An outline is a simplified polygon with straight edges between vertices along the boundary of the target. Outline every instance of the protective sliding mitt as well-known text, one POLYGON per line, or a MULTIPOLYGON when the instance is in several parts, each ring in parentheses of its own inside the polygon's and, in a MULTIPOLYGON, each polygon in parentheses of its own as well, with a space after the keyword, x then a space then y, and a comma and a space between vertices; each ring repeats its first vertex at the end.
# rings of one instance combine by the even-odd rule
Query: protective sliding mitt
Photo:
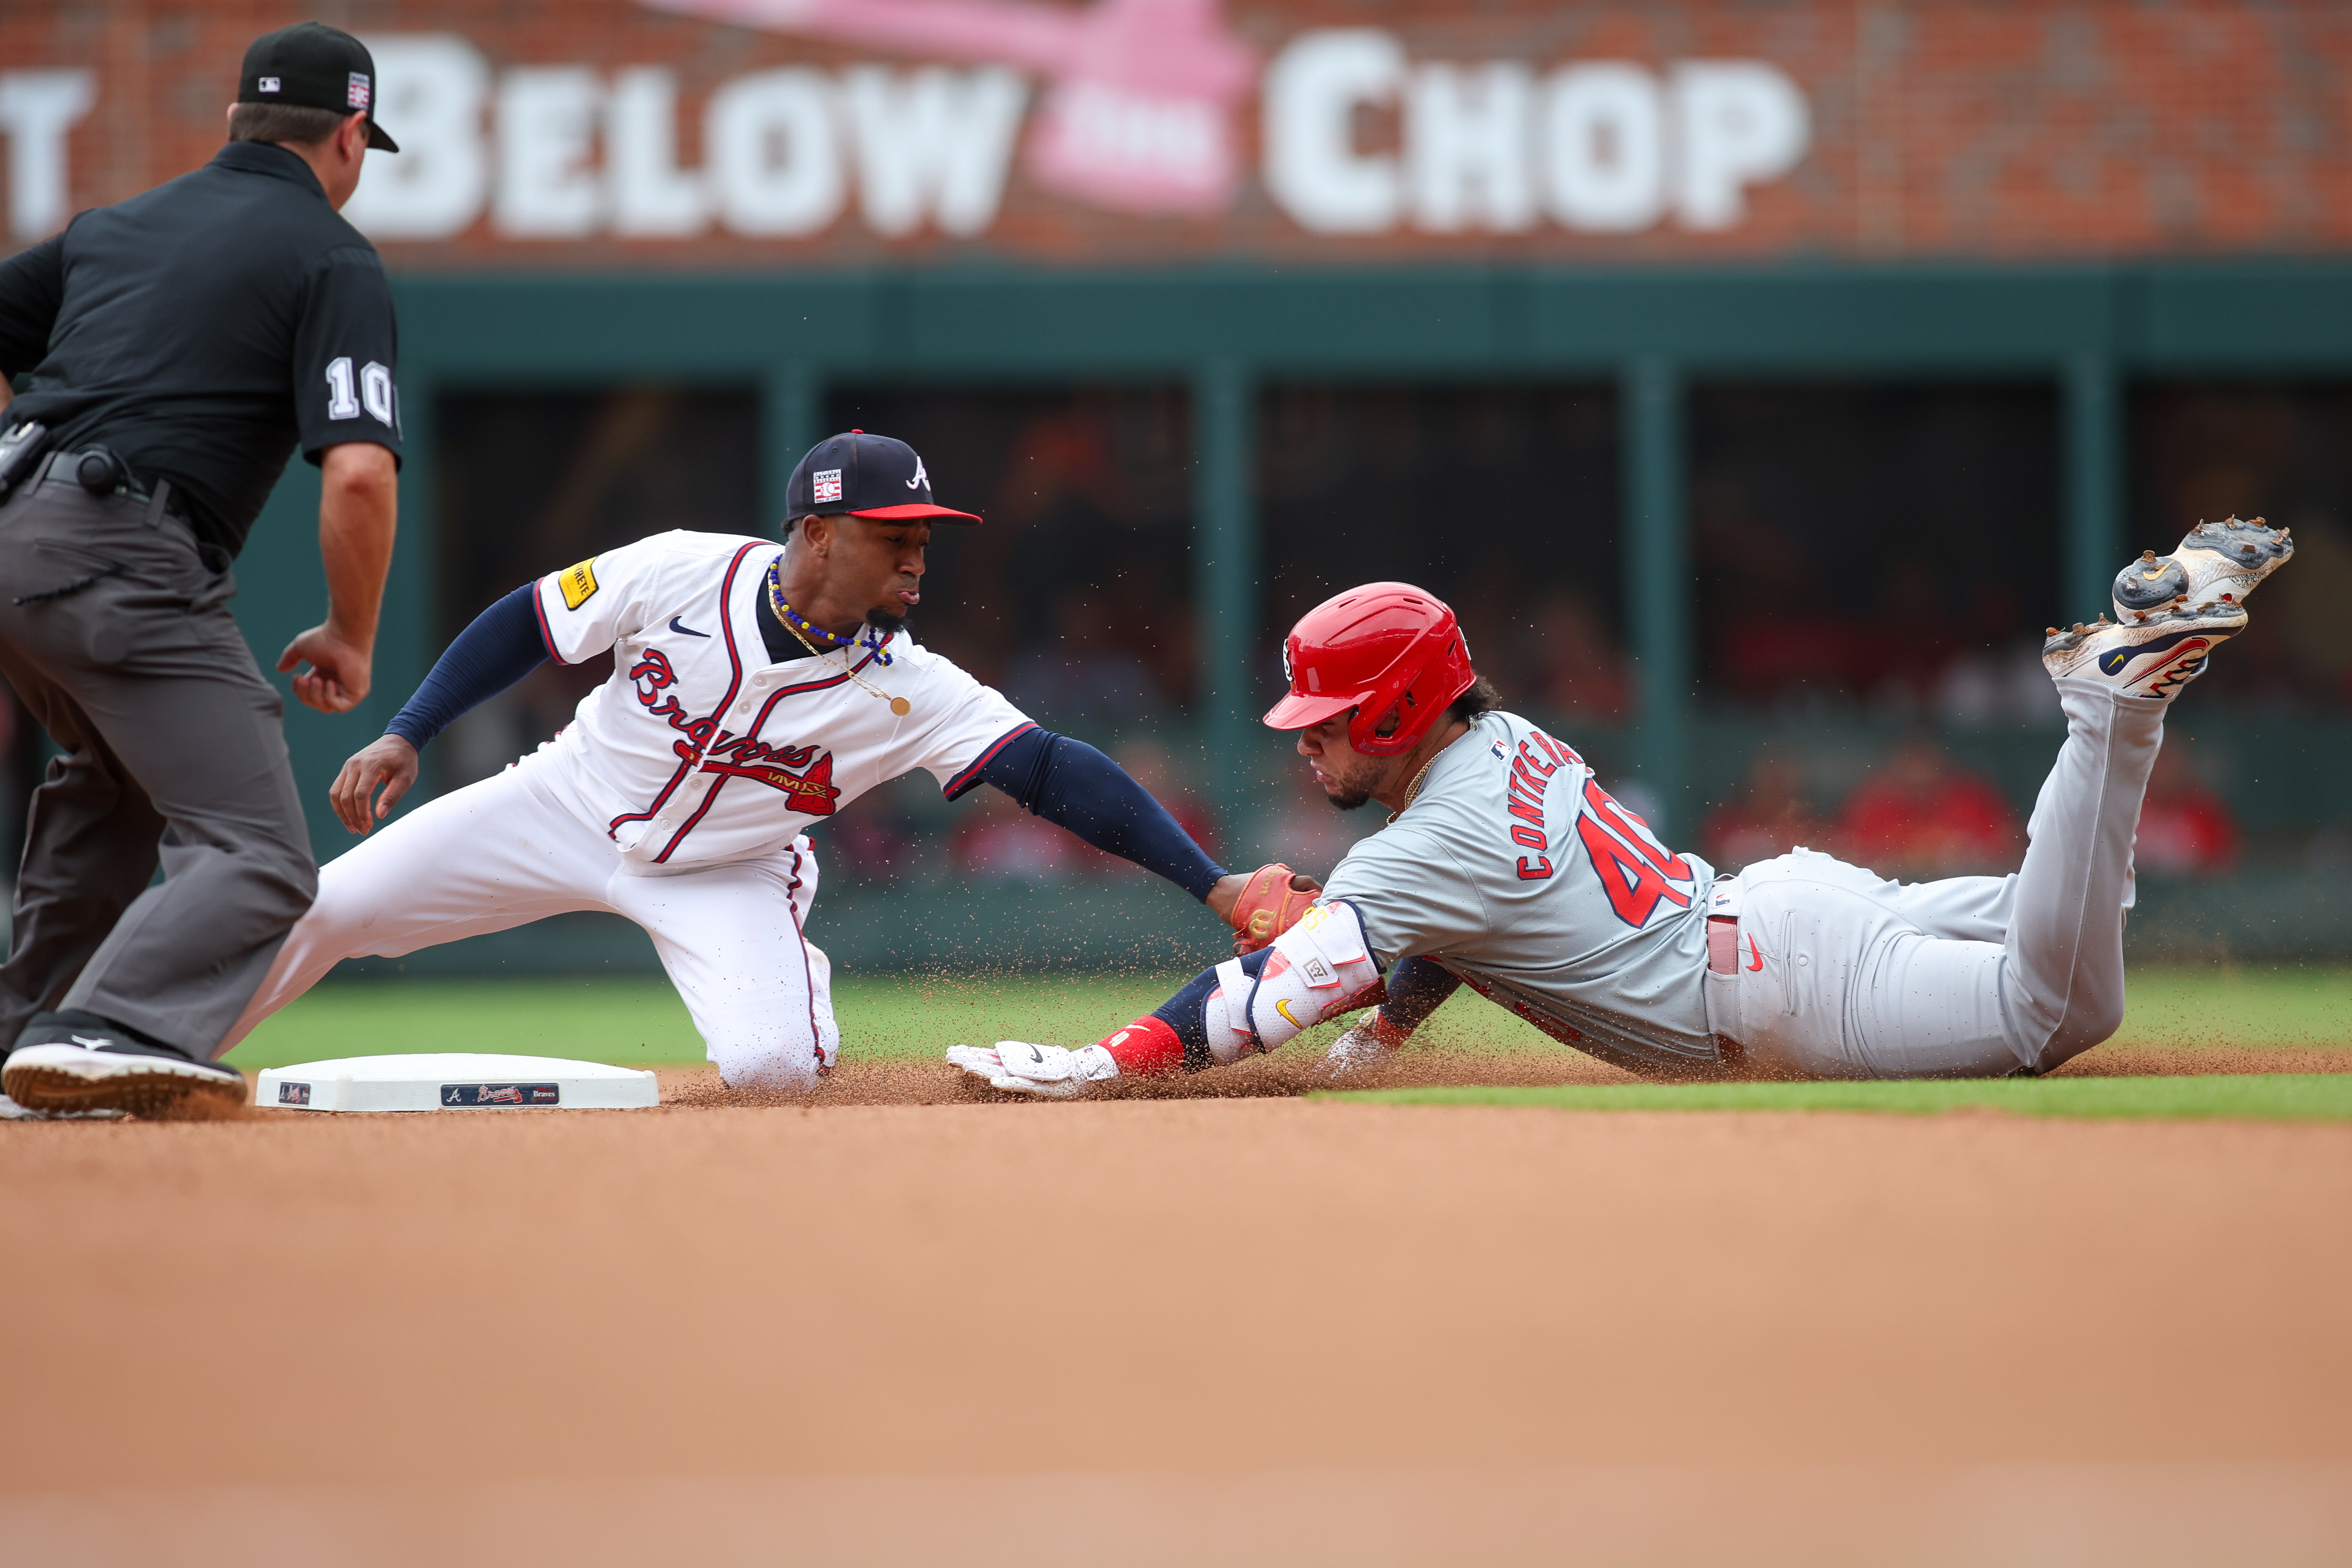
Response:
POLYGON ((1297 874, 1286 864, 1268 863, 1250 874, 1229 918, 1237 935, 1233 949, 1237 957, 1264 948, 1300 919, 1321 891, 1321 886, 1311 878, 1297 874))
POLYGON ((945 1052, 947 1063, 987 1080, 992 1089, 1046 1098, 1066 1099, 1080 1096, 1093 1084, 1118 1077, 1118 1066, 1107 1048, 1096 1044, 1075 1051, 1064 1047, 1002 1040, 990 1047, 955 1046, 945 1052))

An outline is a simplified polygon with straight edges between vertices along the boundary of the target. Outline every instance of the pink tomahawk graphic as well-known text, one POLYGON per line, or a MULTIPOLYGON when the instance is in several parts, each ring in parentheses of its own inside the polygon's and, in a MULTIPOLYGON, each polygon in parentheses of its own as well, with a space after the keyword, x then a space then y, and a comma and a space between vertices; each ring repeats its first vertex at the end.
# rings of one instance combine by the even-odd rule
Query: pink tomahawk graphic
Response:
POLYGON ((1024 0, 640 0, 649 7, 735 25, 1037 71, 1052 82, 1027 150, 1027 168, 1040 185, 1106 208, 1144 214, 1213 214, 1225 208, 1239 174, 1232 110, 1255 81, 1255 55, 1223 28, 1219 0, 1097 0, 1081 11, 1024 0))

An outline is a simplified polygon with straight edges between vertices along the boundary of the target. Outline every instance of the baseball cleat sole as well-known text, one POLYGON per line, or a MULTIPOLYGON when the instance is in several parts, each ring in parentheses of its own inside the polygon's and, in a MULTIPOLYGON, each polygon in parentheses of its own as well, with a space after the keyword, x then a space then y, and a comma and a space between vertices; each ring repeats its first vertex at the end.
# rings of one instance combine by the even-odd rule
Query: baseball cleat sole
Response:
POLYGON ((2091 679, 2102 681, 2122 695, 2168 700, 2202 671, 2212 648, 2247 626, 2247 613, 2234 604, 2218 604, 2202 612, 2166 611, 2134 617, 2129 623, 2077 624, 2069 631, 2052 627, 2041 658, 2053 678, 2091 679))
POLYGON ((0 1091, 25 1110, 56 1115, 115 1110, 136 1117, 234 1115, 245 1106, 249 1094, 243 1075, 234 1069, 163 1056, 121 1054, 67 1045, 32 1045, 16 1050, 0 1071, 0 1091))
POLYGON ((21 1106, 5 1094, 0 1094, 0 1121, 16 1121, 112 1120, 121 1118, 126 1113, 111 1109, 58 1112, 31 1110, 21 1106))
POLYGON ((2116 576, 2112 591, 2117 621, 2129 622, 2173 608, 2199 611, 2224 605, 2240 605, 2263 579, 2292 557, 2294 547, 2289 530, 2270 528, 2263 519, 2239 520, 2233 516, 2218 522, 2203 522, 2189 532, 2172 555, 2158 557, 2149 551, 2116 576))

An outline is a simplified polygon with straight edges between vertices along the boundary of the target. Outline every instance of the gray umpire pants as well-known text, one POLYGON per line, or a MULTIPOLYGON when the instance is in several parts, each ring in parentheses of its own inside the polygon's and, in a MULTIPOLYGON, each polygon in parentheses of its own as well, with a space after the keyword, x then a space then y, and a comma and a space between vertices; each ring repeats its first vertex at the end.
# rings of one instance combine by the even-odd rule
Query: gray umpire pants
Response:
POLYGON ((1705 988, 1710 1029, 1738 1046, 1750 1069, 1769 1076, 1827 1079, 1980 1077, 2043 1072, 2112 1036, 2124 1017, 2123 913, 2132 888, 2132 857, 2142 800, 2169 701, 2119 696, 2096 680, 2069 678, 2055 682, 2069 730, 2029 823, 2029 846, 2019 873, 1904 885, 1804 848, 1738 873, 1738 966, 1730 973, 1707 973, 1705 988))
POLYGON ((69 479, 21 485, 0 509, 0 672, 61 750, 32 799, 7 961, 0 969, 0 1053, 36 1012, 82 1008, 208 1059, 314 896, 317 878, 282 730, 282 699, 259 670, 228 607, 235 579, 205 565, 192 531, 156 502, 93 498, 69 479))

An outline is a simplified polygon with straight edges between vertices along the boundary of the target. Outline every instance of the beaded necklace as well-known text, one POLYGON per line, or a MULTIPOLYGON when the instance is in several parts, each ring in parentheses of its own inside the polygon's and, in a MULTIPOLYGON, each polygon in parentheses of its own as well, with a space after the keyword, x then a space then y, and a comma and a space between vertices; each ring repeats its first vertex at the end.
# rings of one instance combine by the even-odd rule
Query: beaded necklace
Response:
POLYGON ((821 641, 829 648, 845 647, 856 640, 856 633, 836 634, 808 620, 793 610, 784 599, 780 578, 781 555, 770 567, 766 574, 766 584, 771 604, 783 624, 800 637, 804 645, 813 637, 821 641))
MULTIPOLYGON (((826 639, 831 646, 827 651, 837 651, 857 642, 857 634, 835 634, 793 613, 782 598, 779 572, 782 558, 766 574, 771 603, 788 631, 816 658, 825 658, 804 632, 826 639)), ((893 697, 863 678, 845 657, 839 666, 846 678, 870 694, 886 702, 895 717, 906 717, 911 710, 911 703, 904 697, 893 697)), ((868 625, 864 644, 877 662, 888 667, 893 661, 877 629, 868 625)))

